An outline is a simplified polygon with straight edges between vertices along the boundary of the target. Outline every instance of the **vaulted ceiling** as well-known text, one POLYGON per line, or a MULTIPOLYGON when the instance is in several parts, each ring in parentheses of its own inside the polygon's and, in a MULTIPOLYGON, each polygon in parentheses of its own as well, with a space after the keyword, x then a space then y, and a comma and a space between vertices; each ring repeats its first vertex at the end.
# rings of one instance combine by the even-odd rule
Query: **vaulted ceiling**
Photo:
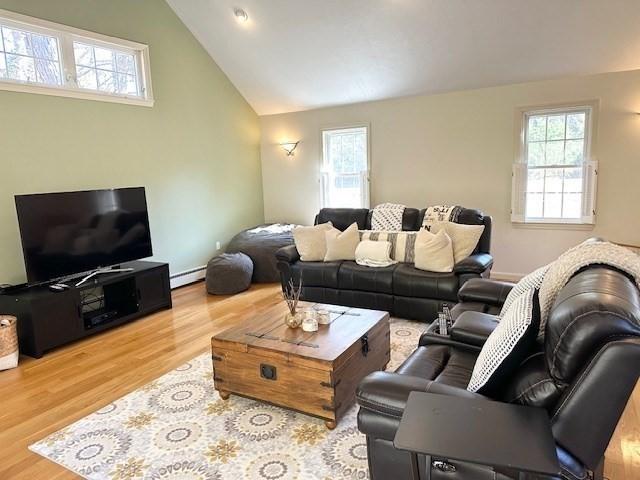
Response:
POLYGON ((256 111, 260 115, 286 112, 423 93, 435 93, 576 75, 640 69, 640 0, 167 0, 171 6, 256 111), (249 17, 246 23, 236 22, 235 7, 243 8, 249 17))

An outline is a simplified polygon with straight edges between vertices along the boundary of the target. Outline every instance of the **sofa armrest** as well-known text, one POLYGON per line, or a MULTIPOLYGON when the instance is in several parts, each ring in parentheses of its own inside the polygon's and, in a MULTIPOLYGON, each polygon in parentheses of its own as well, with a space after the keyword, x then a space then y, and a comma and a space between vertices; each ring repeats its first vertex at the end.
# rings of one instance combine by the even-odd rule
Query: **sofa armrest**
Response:
POLYGON ((300 256, 295 245, 288 245, 277 250, 275 254, 278 261, 282 261, 288 263, 294 263, 300 259, 300 256))
POLYGON ((462 389, 439 383, 414 376, 379 371, 370 374, 360 382, 356 394, 358 404, 363 408, 373 412, 399 419, 402 417, 409 395, 413 391, 417 391, 468 398, 486 398, 481 395, 462 389))
POLYGON ((493 263, 493 256, 487 253, 477 253, 469 256, 454 265, 453 272, 457 274, 470 273, 474 273, 481 274, 492 267, 493 263))
POLYGON ((480 312, 468 311, 461 314, 456 320, 451 329, 450 333, 451 339, 455 341, 477 346, 482 347, 490 335, 498 324, 498 318, 494 315, 487 314, 480 312))
POLYGON ((500 307, 505 301, 509 293, 514 286, 514 283, 487 279, 474 279, 467 280, 458 292, 458 298, 460 302, 475 302, 488 304, 500 307))

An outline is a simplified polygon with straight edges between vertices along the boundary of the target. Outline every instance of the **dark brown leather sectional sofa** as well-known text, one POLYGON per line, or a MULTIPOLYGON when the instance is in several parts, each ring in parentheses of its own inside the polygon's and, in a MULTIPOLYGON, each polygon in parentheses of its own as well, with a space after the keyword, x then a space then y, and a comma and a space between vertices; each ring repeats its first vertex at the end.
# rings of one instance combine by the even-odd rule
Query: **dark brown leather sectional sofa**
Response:
MULTIPOLYGON (((358 265, 352 261, 322 262, 301 262, 295 244, 276 251, 277 264, 284 286, 292 279, 296 284, 301 278, 303 286, 302 299, 310 301, 382 310, 403 318, 432 321, 444 305, 456 303, 459 288, 469 279, 489 276, 493 261, 490 251, 492 218, 477 210, 464 208, 459 216, 458 223, 474 225, 484 225, 485 229, 473 254, 456 264, 452 273, 436 273, 417 269, 411 264, 401 263, 387 267, 375 268, 358 265)), ((372 211, 367 209, 326 209, 321 210, 314 220, 316 224, 331 222, 338 230, 343 230, 356 221, 360 230, 370 230, 372 211)), ((403 217, 403 231, 417 231, 421 227, 425 211, 407 207, 403 217)))

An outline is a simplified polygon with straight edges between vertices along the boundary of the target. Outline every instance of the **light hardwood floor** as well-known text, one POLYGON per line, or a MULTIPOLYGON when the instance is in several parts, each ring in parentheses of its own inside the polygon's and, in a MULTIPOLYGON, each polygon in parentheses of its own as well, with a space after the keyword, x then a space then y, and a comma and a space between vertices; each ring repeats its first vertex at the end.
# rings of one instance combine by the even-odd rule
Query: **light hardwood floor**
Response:
MULTIPOLYGON (((248 292, 230 297, 206 296, 202 282, 173 291, 174 308, 151 316, 59 349, 38 360, 23 357, 17 369, 0 372, 0 479, 20 479, 41 480, 77 478, 74 474, 29 451, 27 446, 37 441, 169 371, 210 348, 210 336, 252 314, 271 307, 280 301, 279 288, 273 285, 253 286, 248 292)), ((607 452, 606 475, 613 480, 640 479, 640 387, 637 387, 607 452)))

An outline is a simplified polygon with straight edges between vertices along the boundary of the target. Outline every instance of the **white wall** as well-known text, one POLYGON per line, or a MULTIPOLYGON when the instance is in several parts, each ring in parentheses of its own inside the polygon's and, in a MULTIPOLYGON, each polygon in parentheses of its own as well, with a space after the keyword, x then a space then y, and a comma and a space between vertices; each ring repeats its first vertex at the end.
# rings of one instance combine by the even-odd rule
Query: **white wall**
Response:
POLYGON ((419 208, 444 203, 479 208, 494 217, 493 250, 495 261, 494 272, 517 274, 526 273, 552 259, 565 249, 590 236, 597 235, 615 241, 640 245, 640 115, 640 71, 627 72, 506 86, 428 96, 418 96, 293 113, 261 117, 261 146, 265 215, 266 221, 288 221, 310 224, 319 208, 319 170, 321 150, 320 129, 368 122, 371 127, 371 203, 396 202, 419 208), (515 112, 518 107, 591 100, 600 99, 596 155, 600 163, 596 226, 589 229, 556 229, 515 226, 510 221, 511 167, 515 154, 515 112), (287 140, 302 140, 293 157, 287 157, 278 143, 287 140))

